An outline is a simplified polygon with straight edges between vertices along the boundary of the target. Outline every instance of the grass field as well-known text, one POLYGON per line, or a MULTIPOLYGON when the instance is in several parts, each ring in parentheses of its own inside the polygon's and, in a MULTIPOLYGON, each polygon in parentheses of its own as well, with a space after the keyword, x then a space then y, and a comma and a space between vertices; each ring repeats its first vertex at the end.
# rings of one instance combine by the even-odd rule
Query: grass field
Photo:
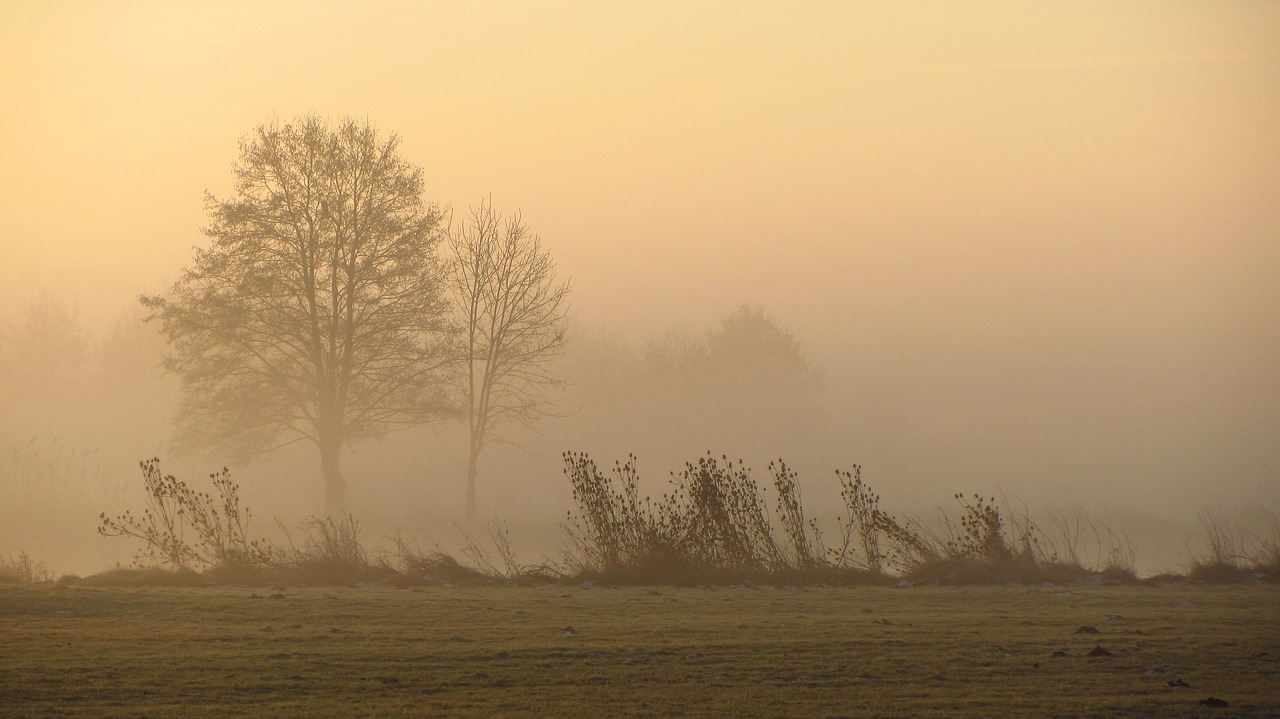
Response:
POLYGON ((608 588, 597 586, 354 588, 98 588, 81 585, 0 586, 0 717, 204 716, 391 717, 402 716, 796 716, 903 717, 983 716, 1280 717, 1280 590, 1273 586, 885 588, 608 588), (1199 704, 1210 695, 1230 703, 1227 709, 1199 704), (1115 656, 1087 657, 1098 644, 1115 656), (1179 678, 1190 688, 1166 687, 1179 678))

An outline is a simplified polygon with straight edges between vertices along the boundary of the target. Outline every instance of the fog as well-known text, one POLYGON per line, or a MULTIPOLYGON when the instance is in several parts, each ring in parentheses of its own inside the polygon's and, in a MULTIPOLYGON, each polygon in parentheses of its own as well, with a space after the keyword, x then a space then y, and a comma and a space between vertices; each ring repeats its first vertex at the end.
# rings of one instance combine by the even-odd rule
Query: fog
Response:
MULTIPOLYGON (((271 118, 354 116, 403 137, 402 156, 425 170, 427 199, 460 214, 483 198, 522 214, 573 286, 560 410, 483 458, 479 494, 482 517, 503 520, 536 552, 551 551, 570 499, 559 453, 585 450, 604 465, 635 451, 645 480, 659 493, 669 471, 707 451, 741 458, 758 471, 780 456, 800 471, 811 513, 836 510, 832 471, 858 464, 889 507, 905 514, 947 505, 954 492, 994 494, 1058 513, 1081 511, 1131 535, 1144 570, 1183 562, 1197 511, 1280 506, 1280 6, 1266 3, 874 4, 572 3, 101 3, 9 2, 0 11, 0 318, 4 400, 0 449, 9 455, 0 507, 0 552, 33 551, 61 571, 88 572, 128 558, 128 549, 93 534, 98 514, 137 505, 137 461, 159 453, 170 470, 196 480, 227 462, 168 452, 178 384, 156 368, 164 343, 141 319, 138 294, 165 292, 206 242, 205 194, 229 197, 238 140, 271 118), (745 305, 791 336, 821 385, 811 400, 773 379, 736 393, 714 385, 725 373, 662 375, 662 349, 704 341, 745 305)), ((404 532, 448 544, 463 513, 466 430, 449 423, 394 434, 344 455, 351 509, 374 536, 404 532)), ((321 511, 316 453, 301 446, 232 469, 264 529, 321 511)))

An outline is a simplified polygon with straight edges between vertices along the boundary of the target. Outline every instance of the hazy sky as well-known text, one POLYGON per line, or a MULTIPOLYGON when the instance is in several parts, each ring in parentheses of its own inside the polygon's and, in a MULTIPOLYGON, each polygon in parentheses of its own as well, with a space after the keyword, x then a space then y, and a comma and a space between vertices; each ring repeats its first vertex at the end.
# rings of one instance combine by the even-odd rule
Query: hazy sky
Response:
POLYGON ((0 8, 0 303, 21 303, 39 290, 75 299, 87 323, 113 318, 140 292, 166 288, 203 239, 203 193, 227 194, 239 139, 262 121, 308 113, 364 117, 404 138, 403 155, 425 168, 430 198, 460 210, 490 193, 499 209, 520 208, 574 282, 574 312, 584 324, 610 324, 640 335, 677 323, 703 328, 745 301, 766 307, 825 371, 855 458, 904 482, 942 473, 1076 482, 1090 492, 1128 481, 1136 494, 1191 488, 1210 498, 1223 481, 1248 493, 1280 484, 1280 2, 863 3, 635 2, 5 2, 0 8))

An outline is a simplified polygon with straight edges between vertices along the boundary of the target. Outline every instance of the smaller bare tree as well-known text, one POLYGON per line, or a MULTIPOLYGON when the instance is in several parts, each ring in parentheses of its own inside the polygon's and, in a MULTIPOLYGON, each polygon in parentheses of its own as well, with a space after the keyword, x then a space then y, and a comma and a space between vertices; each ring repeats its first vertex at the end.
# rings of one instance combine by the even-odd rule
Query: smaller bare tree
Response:
POLYGON ((475 521, 477 463, 487 444, 506 441, 495 431, 500 424, 513 421, 529 427, 551 410, 549 391, 564 384, 550 371, 549 362, 563 349, 569 282, 556 282, 554 262, 537 235, 529 230, 518 213, 505 219, 492 208, 491 200, 471 208, 467 220, 448 234, 453 255, 452 273, 453 295, 462 325, 460 385, 467 404, 469 440, 466 505, 466 521, 475 521))

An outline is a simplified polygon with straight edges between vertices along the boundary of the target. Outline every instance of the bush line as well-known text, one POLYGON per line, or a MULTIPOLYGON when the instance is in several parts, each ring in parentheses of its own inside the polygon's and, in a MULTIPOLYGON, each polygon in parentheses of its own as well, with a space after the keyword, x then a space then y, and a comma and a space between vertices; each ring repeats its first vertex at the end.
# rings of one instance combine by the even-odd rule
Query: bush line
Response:
MULTIPOLYGON (((563 524, 572 543, 562 559, 526 566, 517 561, 509 532, 501 523, 490 528, 491 552, 464 530, 463 563, 440 551, 423 552, 400 536, 392 553, 367 551, 355 516, 306 518, 297 541, 283 524, 284 544, 275 544, 249 534, 250 510, 240 507, 239 488, 226 469, 210 475, 213 492, 202 492, 161 471, 158 457, 140 463, 147 498, 140 514, 100 515, 100 534, 130 538, 139 544, 132 569, 119 567, 86 579, 64 577, 58 581, 127 585, 281 584, 308 585, 599 581, 611 584, 944 584, 1135 583, 1134 552, 1126 536, 1084 522, 1096 542, 1093 562, 1086 561, 1082 524, 1051 516, 1052 535, 1034 523, 1026 510, 1011 512, 990 496, 956 494, 960 514, 928 525, 887 514, 857 466, 835 472, 843 500, 835 540, 830 546, 802 503, 799 475, 780 459, 767 466, 771 482, 758 484, 745 464, 709 454, 671 474, 666 492, 656 499, 641 493, 637 459, 632 455, 605 474, 586 453, 566 452, 563 457, 575 504, 563 524)), ((1188 573, 1150 579, 1219 582, 1280 581, 1280 521, 1274 513, 1264 513, 1265 526, 1251 532, 1200 512, 1208 550, 1193 557, 1188 573)), ((24 554, 0 558, 0 583, 38 583, 54 579, 47 565, 24 554)))

